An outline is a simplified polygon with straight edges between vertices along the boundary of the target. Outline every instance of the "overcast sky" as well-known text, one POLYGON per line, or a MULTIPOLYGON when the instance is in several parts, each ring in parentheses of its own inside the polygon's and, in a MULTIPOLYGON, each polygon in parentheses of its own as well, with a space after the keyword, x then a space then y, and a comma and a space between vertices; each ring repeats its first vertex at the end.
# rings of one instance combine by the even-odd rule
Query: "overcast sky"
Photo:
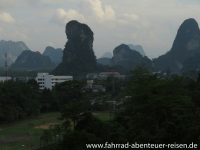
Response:
POLYGON ((122 43, 129 44, 129 43, 142 45, 148 57, 154 58, 168 51, 171 47, 179 26, 186 18, 194 18, 200 23, 200 0, 0 0, 0 40, 24 41, 31 50, 42 52, 46 46, 53 46, 57 48, 63 48, 67 40, 65 33, 65 26, 68 21, 75 19, 90 26, 94 33, 95 38, 94 47, 95 54, 99 57, 105 52, 111 52, 117 46, 122 43))

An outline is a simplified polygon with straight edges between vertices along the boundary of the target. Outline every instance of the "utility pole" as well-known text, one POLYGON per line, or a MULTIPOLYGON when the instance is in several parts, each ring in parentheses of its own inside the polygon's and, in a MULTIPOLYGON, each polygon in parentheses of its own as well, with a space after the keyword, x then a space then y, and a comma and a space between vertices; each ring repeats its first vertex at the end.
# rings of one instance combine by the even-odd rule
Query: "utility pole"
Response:
POLYGON ((5 69, 6 81, 8 80, 8 62, 7 57, 8 59, 7 51, 5 54, 5 69))

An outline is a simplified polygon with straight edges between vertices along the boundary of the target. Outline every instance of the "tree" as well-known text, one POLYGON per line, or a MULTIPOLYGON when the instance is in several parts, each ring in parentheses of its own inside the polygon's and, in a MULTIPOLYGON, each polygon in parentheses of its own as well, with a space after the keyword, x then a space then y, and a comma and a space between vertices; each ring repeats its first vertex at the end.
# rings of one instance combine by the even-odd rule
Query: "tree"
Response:
POLYGON ((127 90, 127 94, 132 98, 126 101, 118 117, 118 122, 124 126, 128 131, 127 137, 129 141, 135 142, 135 141, 143 143, 145 142, 160 143, 168 143, 177 142, 184 143, 193 142, 198 140, 198 136, 200 132, 199 123, 200 118, 199 113, 199 108, 195 107, 195 106, 189 94, 188 89, 184 88, 184 78, 176 76, 172 77, 158 77, 145 70, 140 68, 134 71, 127 90))
POLYGON ((51 112, 60 110, 59 109, 59 102, 54 94, 48 89, 43 89, 45 90, 41 91, 40 95, 41 111, 42 113, 47 112, 51 112))
POLYGON ((29 83, 28 84, 20 82, 8 81, 7 82, 1 83, 0 84, 0 122, 9 122, 14 121, 25 118, 27 117, 36 115, 40 113, 40 108, 39 97, 40 95, 38 89, 37 89, 29 83))
POLYGON ((65 105, 66 104, 71 102, 80 101, 78 100, 82 99, 83 95, 83 90, 82 90, 85 84, 83 84, 85 83, 81 81, 77 81, 73 80, 75 81, 69 81, 59 84, 57 84, 53 90, 53 93, 57 100, 58 100, 60 110, 61 108, 62 110, 65 105))

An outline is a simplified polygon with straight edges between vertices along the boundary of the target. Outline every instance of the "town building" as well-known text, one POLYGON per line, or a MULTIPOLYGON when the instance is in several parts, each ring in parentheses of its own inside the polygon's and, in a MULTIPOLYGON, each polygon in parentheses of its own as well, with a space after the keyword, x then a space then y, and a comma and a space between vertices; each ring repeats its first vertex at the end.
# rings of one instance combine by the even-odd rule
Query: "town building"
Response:
POLYGON ((51 75, 48 73, 38 73, 36 79, 36 81, 39 85, 39 89, 44 90, 42 89, 47 89, 52 90, 53 87, 57 84, 62 83, 66 81, 70 81, 74 79, 73 78, 72 76, 57 76, 51 75))
POLYGON ((127 77, 124 75, 122 75, 118 72, 102 72, 100 73, 91 73, 87 74, 86 78, 89 80, 97 80, 95 79, 100 80, 106 80, 108 78, 115 78, 123 80, 127 77))
POLYGON ((7 81, 12 80, 12 77, 0 76, 0 82, 4 82, 7 81))
POLYGON ((99 78, 102 79, 106 79, 110 77, 121 79, 125 79, 125 75, 122 75, 118 72, 102 72, 99 74, 99 78))
POLYGON ((106 92, 106 89, 103 85, 97 84, 94 83, 94 80, 87 80, 87 84, 85 88, 85 89, 90 90, 95 93, 100 92, 106 92))

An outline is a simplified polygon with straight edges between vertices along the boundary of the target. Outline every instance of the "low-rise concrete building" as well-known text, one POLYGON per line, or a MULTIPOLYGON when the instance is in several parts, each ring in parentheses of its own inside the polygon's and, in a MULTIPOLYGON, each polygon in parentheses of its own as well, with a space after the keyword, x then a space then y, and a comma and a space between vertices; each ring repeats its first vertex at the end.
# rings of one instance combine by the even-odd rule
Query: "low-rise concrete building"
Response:
POLYGON ((121 79, 124 79, 125 77, 125 75, 122 75, 118 72, 102 72, 99 74, 99 78, 102 79, 106 79, 110 77, 121 79))
POLYGON ((107 80, 105 79, 112 77, 110 78, 115 78, 123 80, 127 77, 124 75, 122 75, 118 72, 102 72, 100 73, 91 73, 87 74, 86 78, 89 80, 97 80, 95 79, 100 80, 107 80))
POLYGON ((4 82, 7 81, 12 80, 12 77, 0 76, 0 82, 4 82))
POLYGON ((38 73, 36 79, 37 83, 39 84, 39 88, 42 90, 44 89, 48 89, 52 90, 53 87, 57 84, 62 83, 66 81, 70 81, 74 79, 73 78, 72 76, 57 76, 51 75, 48 73, 38 73))

